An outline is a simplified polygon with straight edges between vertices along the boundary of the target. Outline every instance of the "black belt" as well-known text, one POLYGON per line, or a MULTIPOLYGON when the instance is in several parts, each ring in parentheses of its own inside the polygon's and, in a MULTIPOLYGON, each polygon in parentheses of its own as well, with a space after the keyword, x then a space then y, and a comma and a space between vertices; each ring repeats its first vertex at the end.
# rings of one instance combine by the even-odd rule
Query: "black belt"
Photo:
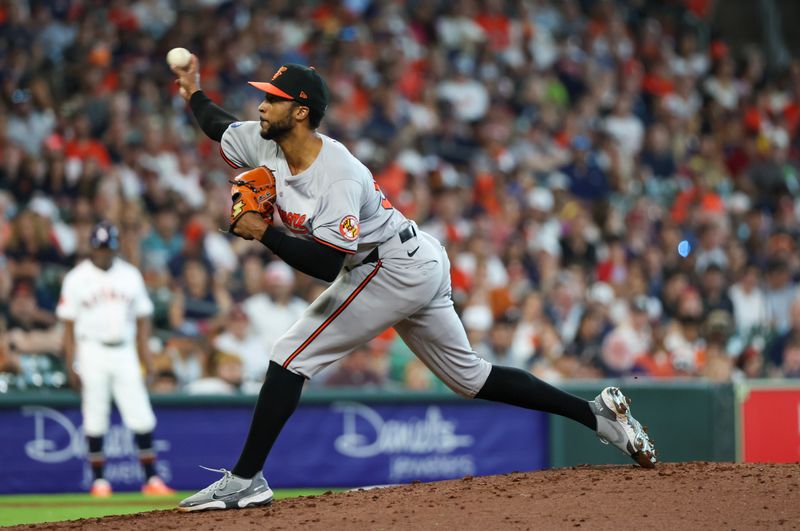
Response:
POLYGON ((105 347, 114 348, 122 347, 128 343, 122 340, 118 341, 107 341, 97 340, 85 338, 81 338, 80 340, 85 341, 93 341, 105 347))
POLYGON ((109 347, 114 348, 123 346, 127 344, 127 341, 123 340, 113 341, 105 341, 84 336, 77 337, 79 341, 86 341, 98 343, 105 347, 109 347))
POLYGON ((126 344, 126 342, 124 341, 101 341, 101 345, 113 348, 120 347, 126 344))
MULTIPOLYGON (((401 244, 406 242, 417 235, 413 225, 409 224, 407 227, 398 232, 397 236, 400 238, 401 244)), ((377 262, 379 258, 379 254, 378 247, 375 247, 360 264, 365 264, 377 262)))

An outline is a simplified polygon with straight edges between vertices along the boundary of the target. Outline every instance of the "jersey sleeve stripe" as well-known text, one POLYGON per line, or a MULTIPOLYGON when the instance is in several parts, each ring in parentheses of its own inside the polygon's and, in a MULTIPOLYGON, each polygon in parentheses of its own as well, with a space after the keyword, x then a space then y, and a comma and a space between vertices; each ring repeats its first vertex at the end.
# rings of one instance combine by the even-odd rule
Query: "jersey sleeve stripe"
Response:
POLYGON ((233 168, 238 169, 243 167, 244 166, 238 165, 228 158, 224 152, 222 145, 219 146, 219 151, 221 156, 226 163, 233 168))
POLYGON ((325 241, 315 236, 312 236, 314 240, 318 242, 319 243, 323 244, 340 251, 349 254, 356 254, 356 251, 340 247, 331 243, 325 241))
POLYGON ((283 364, 283 368, 288 368, 289 364, 304 350, 308 347, 308 345, 344 311, 347 307, 359 294, 376 275, 383 265, 379 259, 374 269, 358 286, 338 308, 291 354, 283 364))

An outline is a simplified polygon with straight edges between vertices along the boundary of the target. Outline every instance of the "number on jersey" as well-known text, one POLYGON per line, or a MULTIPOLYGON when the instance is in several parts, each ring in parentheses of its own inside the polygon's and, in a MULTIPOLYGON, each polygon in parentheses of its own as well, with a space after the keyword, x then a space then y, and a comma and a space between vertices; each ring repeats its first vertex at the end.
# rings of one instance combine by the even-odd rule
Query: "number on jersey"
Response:
POLYGON ((381 205, 384 209, 389 210, 393 209, 391 202, 386 198, 376 181, 372 181, 374 182, 374 189, 380 194, 381 198, 381 205))

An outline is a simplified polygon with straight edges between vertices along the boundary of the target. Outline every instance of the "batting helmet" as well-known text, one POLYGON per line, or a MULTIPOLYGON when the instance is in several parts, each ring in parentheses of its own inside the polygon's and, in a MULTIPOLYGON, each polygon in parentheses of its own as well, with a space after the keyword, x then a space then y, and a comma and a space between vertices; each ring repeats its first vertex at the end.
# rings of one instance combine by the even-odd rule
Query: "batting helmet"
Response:
POLYGON ((91 235, 90 243, 93 248, 98 248, 105 247, 113 250, 117 250, 119 246, 118 230, 113 224, 107 221, 102 221, 94 226, 91 235))

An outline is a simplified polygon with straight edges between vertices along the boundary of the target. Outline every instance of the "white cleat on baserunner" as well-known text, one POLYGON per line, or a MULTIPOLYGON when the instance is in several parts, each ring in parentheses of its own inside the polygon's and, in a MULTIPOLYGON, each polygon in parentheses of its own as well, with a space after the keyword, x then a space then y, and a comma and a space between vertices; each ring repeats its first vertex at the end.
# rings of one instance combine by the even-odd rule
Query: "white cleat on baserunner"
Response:
POLYGON ((641 466, 645 468, 654 468, 657 462, 656 450, 646 431, 638 421, 631 415, 630 408, 631 400, 623 395, 618 387, 607 387, 589 404, 597 419, 597 437, 605 444, 612 444, 628 455, 641 466))

